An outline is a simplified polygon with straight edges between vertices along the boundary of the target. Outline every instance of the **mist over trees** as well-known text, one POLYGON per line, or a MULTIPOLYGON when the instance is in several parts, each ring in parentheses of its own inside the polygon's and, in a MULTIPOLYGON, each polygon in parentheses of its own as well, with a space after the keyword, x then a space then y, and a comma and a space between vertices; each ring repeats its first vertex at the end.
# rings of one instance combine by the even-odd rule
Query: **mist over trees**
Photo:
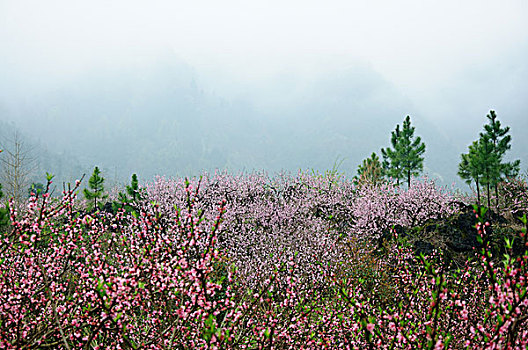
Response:
POLYGON ((3 142, 0 147, 4 153, 0 159, 1 165, 0 176, 0 180, 3 184, 5 192, 8 198, 13 198, 16 208, 22 203, 26 196, 26 191, 30 184, 31 179, 36 167, 36 157, 32 154, 33 150, 26 145, 17 132, 15 132, 7 143, 3 142))
POLYGON ((13 123, 6 123, 0 119, 0 149, 4 151, 0 155, 0 174, 1 180, 8 189, 7 197, 14 197, 20 199, 26 199, 29 195, 28 190, 33 184, 37 187, 46 181, 46 173, 51 171, 54 175, 54 189, 58 187, 62 190, 62 182, 73 182, 90 168, 82 167, 76 156, 66 147, 56 152, 52 150, 29 132, 23 132, 20 127, 13 123))
MULTIPOLYGON (((90 174, 95 164, 104 172, 109 187, 128 182, 130 174, 135 173, 147 180, 157 175, 182 176, 223 169, 235 172, 242 171, 264 170, 273 173, 283 170, 296 172, 300 169, 314 169, 320 171, 330 169, 337 160, 343 160, 339 170, 353 177, 358 165, 375 150, 387 144, 387 136, 405 114, 411 114, 420 134, 427 144, 427 155, 423 164, 423 172, 445 184, 462 183, 457 176, 457 160, 467 145, 463 139, 456 140, 428 119, 426 111, 411 113, 416 108, 397 88, 368 67, 353 67, 302 80, 280 76, 269 84, 269 88, 282 86, 275 95, 257 89, 229 97, 210 86, 194 68, 169 56, 154 64, 127 66, 111 70, 96 69, 51 89, 28 93, 23 102, 16 98, 0 101, 0 120, 9 121, 12 129, 18 129, 38 153, 36 175, 32 182, 42 182, 43 174, 51 170, 55 175, 56 184, 72 182, 83 174, 90 174)), ((515 137, 512 154, 522 148, 524 140, 515 137)), ((7 138, 12 132, 3 128, 2 133, 7 138)))

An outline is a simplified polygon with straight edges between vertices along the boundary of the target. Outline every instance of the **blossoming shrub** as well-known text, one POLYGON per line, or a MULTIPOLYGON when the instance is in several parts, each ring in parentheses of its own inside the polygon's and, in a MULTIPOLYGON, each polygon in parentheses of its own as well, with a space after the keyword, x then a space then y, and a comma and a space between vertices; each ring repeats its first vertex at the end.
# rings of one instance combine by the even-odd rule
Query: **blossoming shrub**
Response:
POLYGON ((395 225, 409 228, 423 224, 430 219, 439 219, 446 218, 455 212, 454 199, 453 195, 445 189, 437 187, 434 181, 424 178, 420 180, 413 180, 411 187, 407 189, 398 188, 392 183, 386 183, 375 186, 363 186, 358 189, 352 207, 354 222, 352 229, 353 234, 365 239, 378 240, 395 225))
MULTIPOLYGON (((294 257, 295 263, 302 267, 295 272, 314 283, 321 280, 322 264, 314 264, 318 261, 328 262, 337 260, 340 253, 336 250, 337 232, 330 234, 331 224, 329 217, 338 205, 345 207, 347 201, 343 198, 345 194, 342 187, 324 188, 329 186, 324 180, 301 175, 296 178, 285 174, 272 180, 263 174, 256 174, 233 176, 226 173, 221 173, 192 180, 193 186, 200 182, 203 190, 196 197, 196 205, 207 218, 218 198, 226 198, 226 212, 218 234, 219 246, 236 266, 240 276, 245 276, 246 282, 253 285, 258 282, 281 261, 286 262, 290 257, 294 257)), ((148 187, 149 197, 159 203, 163 212, 169 212, 174 205, 183 206, 185 197, 183 181, 160 179, 148 187)))
MULTIPOLYGON (((350 181, 327 174, 319 175, 300 173, 296 176, 281 174, 272 179, 263 174, 233 175, 223 172, 191 180, 195 185, 200 182, 203 189, 196 199, 196 205, 207 216, 212 210, 218 198, 226 198, 226 214, 219 233, 219 245, 228 252, 228 256, 236 266, 240 274, 246 276, 248 283, 255 283, 263 273, 272 269, 277 259, 288 259, 291 255, 300 267, 298 273, 314 282, 321 279, 321 264, 313 264, 317 261, 334 265, 342 253, 336 247, 341 239, 358 239, 364 241, 377 241, 395 225, 409 227, 422 224, 427 220, 445 218, 454 212, 454 198, 447 190, 437 187, 433 181, 426 179, 414 181, 410 189, 401 189, 390 183, 374 186, 364 186, 357 188, 350 181)), ((184 206, 185 190, 184 180, 165 179, 161 177, 147 187, 149 200, 156 200, 163 212, 170 213, 174 205, 184 206)))
MULTIPOLYGON (((522 215, 528 213, 528 185, 525 177, 517 177, 515 178, 510 178, 498 184, 498 189, 499 193, 498 204, 499 213, 506 216, 512 215, 515 218, 522 217, 522 215)), ((494 202, 498 199, 494 198, 494 202)))
MULTIPOLYGON (((418 258, 406 243, 393 232, 380 248, 364 235, 373 235, 391 223, 419 223, 428 218, 448 215, 449 198, 427 186, 415 192, 385 188, 369 194, 334 179, 303 174, 296 177, 284 175, 271 180, 263 175, 235 176, 222 173, 188 181, 160 179, 149 186, 146 199, 137 204, 135 212, 81 214, 75 211, 74 191, 65 192, 62 200, 54 201, 47 194, 29 201, 27 212, 21 215, 11 212, 11 227, 0 234, 0 348, 169 349, 280 349, 293 348, 365 349, 468 348, 511 349, 528 347, 527 251, 520 256, 507 255, 500 261, 491 255, 489 223, 483 222, 484 212, 477 212, 482 248, 466 266, 454 270, 440 252, 418 258), (358 204, 378 212, 378 228, 358 226, 358 204), (395 208, 384 206, 380 198, 391 200, 395 208), (376 211, 372 203, 379 203, 383 209, 376 211)), ((526 247, 526 234, 524 230, 517 238, 526 247)))
POLYGON ((220 203, 212 229, 201 223, 193 205, 194 195, 188 187, 188 205, 164 221, 156 204, 134 217, 119 213, 115 216, 104 215, 78 216, 72 211, 73 191, 67 192, 61 202, 51 206, 48 194, 44 194, 42 199, 32 198, 25 216, 19 219, 12 213, 13 229, 2 235, 0 265, 0 348, 121 348, 161 348, 179 345, 188 348, 207 348, 220 345, 228 339, 225 333, 237 318, 228 281, 232 277, 229 270, 219 273, 223 260, 216 247, 216 233, 224 208, 220 203), (225 326, 219 331, 215 330, 220 322, 225 326))

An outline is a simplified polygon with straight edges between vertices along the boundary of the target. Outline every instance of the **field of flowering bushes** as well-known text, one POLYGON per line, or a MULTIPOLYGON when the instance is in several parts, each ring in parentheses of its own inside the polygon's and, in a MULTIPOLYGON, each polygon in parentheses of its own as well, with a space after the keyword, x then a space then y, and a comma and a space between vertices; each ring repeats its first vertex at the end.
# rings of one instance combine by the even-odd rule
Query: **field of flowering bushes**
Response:
POLYGON ((442 250, 433 250, 426 256, 416 254, 408 239, 415 227, 456 216, 459 208, 453 195, 426 179, 415 181, 409 190, 386 184, 376 187, 355 187, 351 182, 332 173, 267 176, 263 174, 234 175, 218 173, 189 180, 159 178, 142 189, 143 198, 116 212, 86 212, 76 196, 76 189, 64 192, 62 199, 51 198, 48 192, 30 199, 24 212, 11 211, 11 223, 0 232, 0 348, 13 349, 125 349, 444 349, 525 349, 528 345, 527 247, 526 228, 511 233, 499 257, 492 237, 494 224, 483 208, 475 208, 475 232, 480 244, 462 267, 453 263, 442 250), (403 228, 404 234, 396 234, 395 226, 403 228))

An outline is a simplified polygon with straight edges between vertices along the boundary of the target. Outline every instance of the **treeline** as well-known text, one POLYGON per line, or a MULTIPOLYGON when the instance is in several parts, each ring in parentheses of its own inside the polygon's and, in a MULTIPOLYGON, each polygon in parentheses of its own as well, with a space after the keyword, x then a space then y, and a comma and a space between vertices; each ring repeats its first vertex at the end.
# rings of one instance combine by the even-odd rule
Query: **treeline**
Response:
MULTIPOLYGON (((461 155, 461 160, 458 166, 458 175, 469 185, 475 183, 478 204, 481 204, 481 188, 486 187, 487 206, 491 208, 492 188, 495 193, 496 206, 498 202, 498 184, 508 178, 513 178, 519 175, 520 169, 520 160, 505 161, 505 153, 511 149, 511 135, 509 135, 510 127, 502 127, 500 122, 497 118, 495 111, 491 110, 487 116, 488 122, 480 133, 479 138, 470 145, 468 152, 461 155)), ((425 144, 419 136, 414 136, 415 129, 411 124, 410 116, 407 116, 403 123, 403 128, 397 125, 395 130, 391 132, 391 147, 381 149, 382 161, 375 152, 358 167, 357 174, 354 179, 357 184, 367 183, 376 185, 388 179, 394 179, 399 186, 401 180, 405 180, 409 188, 411 184, 411 177, 418 175, 423 171, 425 144)))
MULTIPOLYGON (((503 127, 497 117, 495 111, 491 110, 487 116, 488 123, 483 128, 479 135, 479 139, 473 142, 468 148, 468 152, 461 155, 461 160, 458 166, 458 176, 470 186, 474 183, 478 201, 480 205, 483 189, 486 191, 487 206, 491 208, 493 195, 497 206, 498 200, 498 184, 506 179, 516 177, 520 171, 520 160, 510 161, 505 161, 505 153, 511 149, 510 126, 503 127)), ((420 175, 424 169, 424 156, 426 147, 420 136, 415 136, 415 128, 411 123, 410 115, 403 122, 402 127, 398 124, 391 134, 390 147, 380 149, 381 159, 375 151, 358 166, 356 175, 353 179, 356 185, 368 183, 376 185, 389 180, 395 181, 397 186, 404 182, 410 187, 412 177, 420 175)), ((21 203, 33 193, 44 190, 44 184, 38 181, 35 174, 44 170, 33 145, 27 145, 17 132, 13 130, 14 136, 9 144, 4 142, 0 149, 5 151, 0 157, 0 183, 7 198, 14 198, 15 203, 21 203)), ((60 166, 59 173, 59 183, 66 180, 64 176, 64 169, 60 166)), ((99 177, 104 180, 100 170, 96 167, 99 177)), ((94 198, 86 196, 91 202, 94 198)), ((82 171, 78 165, 77 170, 82 171)))

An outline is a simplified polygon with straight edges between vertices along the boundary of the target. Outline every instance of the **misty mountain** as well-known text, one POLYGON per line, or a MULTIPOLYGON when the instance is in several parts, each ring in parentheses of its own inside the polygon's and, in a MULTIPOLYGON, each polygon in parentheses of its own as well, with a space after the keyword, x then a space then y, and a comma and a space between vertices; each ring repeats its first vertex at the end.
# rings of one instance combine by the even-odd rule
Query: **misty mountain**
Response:
MULTIPOLYGON (((70 154, 72 169, 80 170, 76 159, 86 173, 97 164, 109 178, 125 183, 135 171, 145 180, 157 175, 196 175, 204 170, 225 169, 232 171, 265 170, 271 172, 283 170, 295 172, 300 169, 330 170, 336 161, 344 160, 340 169, 350 176, 354 175, 358 164, 372 153, 390 145, 390 133, 409 114, 419 136, 426 142, 426 173, 446 183, 457 181, 456 171, 463 145, 457 144, 435 125, 394 86, 368 67, 358 67, 335 71, 306 81, 289 80, 282 88, 282 101, 275 106, 271 97, 264 103, 258 103, 258 91, 249 91, 241 97, 227 98, 209 88, 191 66, 176 60, 165 59, 151 65, 124 66, 118 69, 94 69, 75 78, 57 88, 32 94, 18 100, 4 101, 0 119, 12 121, 28 135, 56 154, 70 154)), ((466 132, 477 138, 480 125, 466 132)), ((48 166, 53 173, 56 162, 49 161, 48 166)), ((276 87, 280 80, 270 84, 276 87)), ((77 179, 82 174, 72 174, 77 179)))

